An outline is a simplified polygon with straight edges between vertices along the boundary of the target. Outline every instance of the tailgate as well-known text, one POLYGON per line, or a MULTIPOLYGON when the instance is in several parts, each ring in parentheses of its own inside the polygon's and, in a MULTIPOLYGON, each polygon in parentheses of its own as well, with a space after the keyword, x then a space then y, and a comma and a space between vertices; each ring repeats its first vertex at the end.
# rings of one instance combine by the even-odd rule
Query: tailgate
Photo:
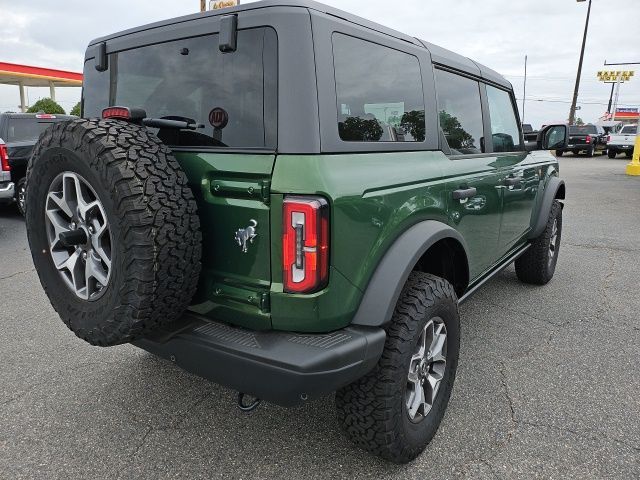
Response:
POLYGON ((269 295, 271 281, 270 248, 270 217, 269 194, 271 177, 275 158, 274 154, 232 154, 175 152, 176 157, 186 173, 197 200, 203 236, 203 266, 199 290, 190 309, 211 318, 254 328, 270 328, 269 295))
POLYGON ((572 145, 587 145, 586 139, 586 135, 570 135, 569 140, 569 144, 572 145))

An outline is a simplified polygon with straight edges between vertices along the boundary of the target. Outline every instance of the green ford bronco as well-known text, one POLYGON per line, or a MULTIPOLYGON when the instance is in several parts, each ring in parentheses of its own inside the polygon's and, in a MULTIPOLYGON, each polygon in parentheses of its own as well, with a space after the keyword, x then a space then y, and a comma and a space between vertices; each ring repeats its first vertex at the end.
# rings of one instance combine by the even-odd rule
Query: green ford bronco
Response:
POLYGON ((499 74, 463 56, 313 1, 271 0, 156 23, 97 39, 86 49, 81 119, 56 124, 41 135, 29 165, 26 194, 28 238, 38 276, 52 304, 66 325, 79 337, 94 345, 109 346, 130 342, 203 377, 239 391, 239 406, 252 410, 260 399, 289 407, 334 392, 339 421, 348 437, 365 449, 394 462, 409 462, 422 452, 440 425, 452 390, 459 356, 460 330, 458 306, 489 279, 514 261, 519 280, 543 286, 554 274, 560 246, 564 189, 556 159, 546 150, 566 147, 567 126, 548 125, 531 144, 525 143, 511 85, 499 74))

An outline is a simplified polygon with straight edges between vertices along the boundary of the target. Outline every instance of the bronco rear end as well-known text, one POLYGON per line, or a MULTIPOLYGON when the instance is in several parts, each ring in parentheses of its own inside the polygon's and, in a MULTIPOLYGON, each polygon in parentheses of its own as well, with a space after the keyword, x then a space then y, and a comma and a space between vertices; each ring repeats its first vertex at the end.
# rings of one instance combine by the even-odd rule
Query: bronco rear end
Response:
POLYGON ((318 109, 310 15, 306 8, 266 7, 256 4, 258 8, 232 9, 165 22, 95 40, 87 49, 84 72, 83 117, 123 118, 120 111, 113 106, 144 110, 144 123, 173 152, 195 196, 202 235, 202 268, 197 290, 184 317, 135 340, 137 345, 171 360, 189 370, 255 396, 283 404, 293 404, 332 391, 360 377, 376 363, 386 336, 381 328, 348 327, 362 292, 331 267, 331 198, 322 192, 322 186, 297 181, 301 172, 276 168, 276 163, 288 157, 319 152, 318 109), (277 188, 298 183, 301 187, 277 188))

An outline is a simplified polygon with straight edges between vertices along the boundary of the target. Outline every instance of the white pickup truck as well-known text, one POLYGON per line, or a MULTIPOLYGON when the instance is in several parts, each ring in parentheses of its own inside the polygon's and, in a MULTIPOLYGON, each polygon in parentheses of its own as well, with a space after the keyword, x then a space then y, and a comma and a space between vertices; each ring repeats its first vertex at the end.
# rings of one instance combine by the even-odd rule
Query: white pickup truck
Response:
POLYGON ((607 152, 609 158, 615 158, 617 154, 624 152, 629 159, 632 156, 634 147, 635 139, 637 132, 637 125, 625 125, 618 133, 609 135, 607 139, 607 152))

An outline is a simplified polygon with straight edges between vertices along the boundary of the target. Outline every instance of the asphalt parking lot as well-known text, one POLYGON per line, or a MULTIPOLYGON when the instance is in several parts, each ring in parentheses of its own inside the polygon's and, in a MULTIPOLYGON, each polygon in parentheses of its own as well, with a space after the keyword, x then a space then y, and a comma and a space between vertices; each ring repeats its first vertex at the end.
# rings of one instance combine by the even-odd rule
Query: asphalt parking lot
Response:
POLYGON ((556 277, 544 288, 521 285, 510 267, 462 307, 463 336, 459 371, 451 403, 440 431, 425 453, 409 466, 392 466, 353 447, 341 434, 334 416, 332 396, 293 410, 266 404, 248 415, 235 408, 235 393, 200 379, 130 345, 105 349, 87 346, 64 327, 44 295, 31 262, 23 221, 12 209, 0 208, 0 478, 252 478, 625 478, 640 478, 640 178, 624 176, 625 159, 562 157, 560 170, 567 183, 563 239, 556 277))

